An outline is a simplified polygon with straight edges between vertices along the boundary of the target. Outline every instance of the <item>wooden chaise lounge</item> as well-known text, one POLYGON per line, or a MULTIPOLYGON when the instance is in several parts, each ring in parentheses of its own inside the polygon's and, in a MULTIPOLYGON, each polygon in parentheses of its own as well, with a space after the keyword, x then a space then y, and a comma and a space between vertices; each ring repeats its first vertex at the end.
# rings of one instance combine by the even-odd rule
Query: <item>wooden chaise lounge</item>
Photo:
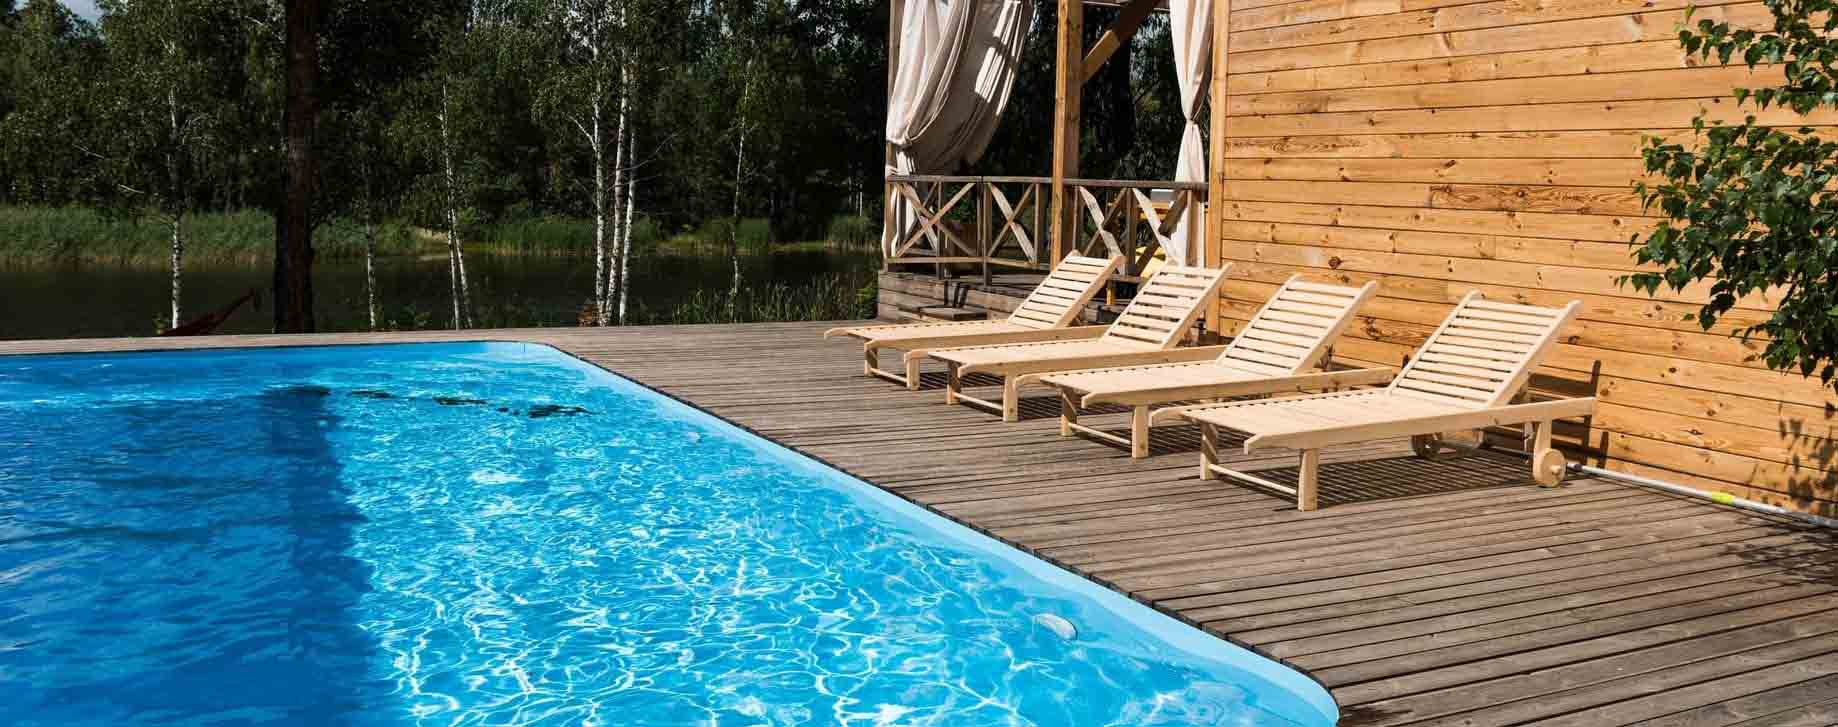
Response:
POLYGON ((1058 388, 1061 396, 1061 436, 1077 433, 1128 446, 1134 459, 1148 456, 1152 405, 1184 401, 1202 401, 1281 393, 1325 391, 1387 382, 1396 371, 1390 368, 1314 371, 1336 339, 1354 319, 1356 310, 1377 290, 1375 281, 1358 288, 1305 282, 1299 274, 1286 281, 1257 312, 1217 358, 1205 361, 1108 368, 1021 376, 1018 387, 1037 383, 1058 388), (1080 408, 1103 403, 1127 405, 1132 408, 1130 436, 1126 439, 1078 423, 1080 408))
POLYGON ((978 346, 912 351, 907 354, 908 365, 927 356, 945 362, 949 370, 945 402, 954 404, 960 400, 1001 412, 1005 422, 1018 420, 1018 377, 1028 374, 1105 367, 1205 360, 1217 357, 1224 346, 1177 349, 1192 323, 1214 299, 1231 265, 1216 269, 1170 265, 1162 267, 1144 284, 1116 320, 1094 339, 978 346), (999 404, 962 393, 962 377, 975 373, 994 374, 1002 379, 1003 395, 999 404))
POLYGON ((908 358, 903 375, 879 367, 880 349, 906 350, 988 344, 1087 339, 1098 338, 1107 328, 1103 326, 1073 326, 1088 303, 1102 290, 1113 272, 1124 261, 1121 256, 1104 259, 1073 255, 1064 258, 1008 318, 997 320, 896 324, 838 327, 826 331, 823 337, 846 336, 864 340, 864 374, 886 378, 915 390, 919 389, 918 360, 908 358))
POLYGON ((1316 509, 1320 449, 1329 446, 1411 435, 1413 448, 1420 456, 1432 456, 1442 446, 1441 433, 1508 425, 1528 425, 1534 480, 1549 487, 1560 483, 1566 474, 1566 458, 1550 445, 1553 420, 1591 415, 1595 401, 1593 397, 1511 404, 1565 326, 1577 314, 1578 301, 1558 309, 1490 302, 1470 292, 1386 387, 1255 401, 1202 405, 1179 410, 1179 414, 1201 426, 1201 477, 1208 480, 1221 475, 1295 495, 1300 511, 1316 509), (1295 488, 1219 465, 1217 428, 1225 428, 1249 434, 1244 451, 1284 447, 1301 451, 1295 488))

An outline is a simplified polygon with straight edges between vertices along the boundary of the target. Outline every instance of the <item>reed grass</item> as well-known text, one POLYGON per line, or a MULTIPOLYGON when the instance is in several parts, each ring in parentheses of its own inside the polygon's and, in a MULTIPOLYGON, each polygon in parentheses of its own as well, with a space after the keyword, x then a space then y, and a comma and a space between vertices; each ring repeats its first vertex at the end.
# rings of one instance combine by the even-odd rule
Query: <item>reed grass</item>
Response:
MULTIPOLYGON (((594 248, 594 220, 544 215, 484 225, 468 237, 467 249, 501 254, 550 255, 591 255, 594 248)), ((658 225, 651 218, 637 217, 633 225, 631 242, 634 250, 647 251, 655 248, 661 237, 658 225)), ((608 228, 608 243, 613 245, 612 231, 608 228)))
MULTIPOLYGON (((165 264, 170 253, 170 229, 161 221, 149 217, 131 218, 103 214, 87 208, 0 206, 0 261, 12 263, 51 263, 165 264)), ((200 213, 188 216, 183 223, 186 261, 196 263, 265 261, 273 258, 275 229, 272 216, 260 210, 217 213, 200 213)), ((337 220, 321 226, 315 234, 315 252, 319 259, 352 259, 364 255, 364 229, 350 220, 337 220)), ((390 223, 378 227, 378 255, 417 254, 422 245, 406 226, 390 223)))
POLYGON ((874 317, 878 293, 877 277, 852 274, 830 274, 796 286, 775 282, 743 286, 737 298, 730 300, 729 291, 698 289, 682 302, 664 309, 651 309, 641 306, 631 319, 634 324, 693 324, 841 320, 874 317))

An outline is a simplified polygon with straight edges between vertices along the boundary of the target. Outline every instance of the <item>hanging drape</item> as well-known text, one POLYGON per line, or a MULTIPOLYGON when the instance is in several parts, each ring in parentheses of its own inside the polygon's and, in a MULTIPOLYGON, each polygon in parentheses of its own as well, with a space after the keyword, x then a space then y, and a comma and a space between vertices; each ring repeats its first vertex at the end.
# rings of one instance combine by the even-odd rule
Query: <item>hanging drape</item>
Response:
MULTIPOLYGON (((901 40, 888 107, 886 139, 895 149, 888 173, 911 174, 947 174, 978 159, 987 147, 1011 92, 1023 43, 1034 14, 1033 0, 907 0, 902 17, 901 40)), ((891 200, 898 220, 884 232, 884 252, 891 255, 895 244, 917 223, 904 200, 891 200)))
MULTIPOLYGON (((1212 32, 1212 0, 1169 0, 1172 42, 1176 60, 1177 79, 1181 90, 1182 111, 1186 122, 1177 160, 1175 180, 1185 182, 1206 182, 1206 154, 1197 118, 1210 77, 1212 32)), ((1170 260, 1197 263, 1203 260, 1203 244, 1197 231, 1188 229, 1189 215, 1183 215, 1171 238, 1167 255, 1170 260)))

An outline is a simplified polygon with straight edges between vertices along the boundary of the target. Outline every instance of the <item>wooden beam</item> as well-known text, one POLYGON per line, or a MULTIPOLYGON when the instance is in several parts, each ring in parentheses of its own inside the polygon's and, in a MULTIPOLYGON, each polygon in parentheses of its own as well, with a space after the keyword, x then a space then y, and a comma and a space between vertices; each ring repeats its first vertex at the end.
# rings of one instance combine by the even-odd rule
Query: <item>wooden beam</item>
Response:
POLYGON ((1133 0, 1121 7, 1119 16, 1113 25, 1108 28, 1083 58, 1081 84, 1089 82, 1096 73, 1124 43, 1132 37, 1149 15, 1153 13, 1162 0, 1133 0))
POLYGON ((1047 263, 1056 264, 1071 248, 1069 236, 1075 231, 1077 203, 1069 192, 1066 180, 1079 175, 1079 148, 1081 133, 1083 3, 1079 0, 1058 0, 1057 50, 1055 84, 1054 140, 1051 173, 1051 260, 1047 263))
MULTIPOLYGON (((1188 243, 1203 245, 1206 267, 1218 267, 1223 261, 1223 231, 1226 206, 1227 114, 1227 100, 1229 84, 1229 51, 1231 0, 1213 0, 1213 10, 1209 105, 1208 164, 1207 168, 1208 194, 1204 224, 1200 232, 1202 237, 1188 243)), ((1216 333, 1223 333, 1220 320, 1223 304, 1223 299, 1214 302, 1206 314, 1206 328, 1216 333)))

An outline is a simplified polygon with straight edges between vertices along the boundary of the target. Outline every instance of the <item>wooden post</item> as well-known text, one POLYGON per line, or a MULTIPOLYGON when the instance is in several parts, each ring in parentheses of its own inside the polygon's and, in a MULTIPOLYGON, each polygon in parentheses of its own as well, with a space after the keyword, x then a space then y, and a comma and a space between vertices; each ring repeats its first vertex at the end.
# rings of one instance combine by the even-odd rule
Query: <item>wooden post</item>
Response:
POLYGON ((1051 171, 1051 260, 1047 261, 1049 266, 1056 264, 1069 252, 1069 235, 1075 230, 1077 205, 1066 184, 1067 178, 1077 178, 1079 171, 1079 146, 1081 134, 1081 93, 1083 82, 1083 0, 1058 0, 1058 13, 1053 156, 1051 171))
MULTIPOLYGON (((1204 246, 1206 266, 1217 268, 1224 260, 1220 232, 1223 228, 1226 203, 1227 116, 1226 111, 1229 74, 1229 49, 1231 0, 1213 0, 1213 23, 1209 107, 1209 158, 1207 171, 1208 189, 1205 219, 1197 243, 1204 246)), ((1206 327, 1215 333, 1223 333, 1220 318, 1223 304, 1216 300, 1206 314, 1206 327)), ((1190 240, 1190 246, 1197 242, 1190 240)))
POLYGON ((992 283, 990 259, 993 255, 993 243, 995 235, 992 229, 992 200, 990 188, 991 183, 986 181, 978 181, 978 209, 977 246, 981 262, 982 282, 986 290, 992 283))

